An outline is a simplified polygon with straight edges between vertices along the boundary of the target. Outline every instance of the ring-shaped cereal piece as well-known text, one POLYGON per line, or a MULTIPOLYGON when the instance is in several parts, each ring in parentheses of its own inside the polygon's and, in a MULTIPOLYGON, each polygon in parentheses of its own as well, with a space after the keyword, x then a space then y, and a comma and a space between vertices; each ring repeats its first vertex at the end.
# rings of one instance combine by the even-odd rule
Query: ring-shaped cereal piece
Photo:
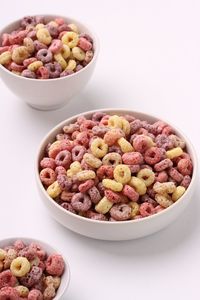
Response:
POLYGON ((141 179, 145 182, 145 184, 147 187, 154 183, 155 179, 155 173, 151 170, 148 168, 143 168, 145 169, 141 169, 137 174, 137 177, 141 179))
POLYGON ((62 191, 60 186, 57 180, 54 182, 49 186, 48 185, 47 192, 51 198, 56 198, 62 191))
POLYGON ((30 54, 28 50, 25 46, 21 46, 14 48, 12 52, 12 59, 15 63, 20 64, 22 64, 24 60, 28 58, 30 54))
POLYGON ((113 152, 107 154, 103 157, 102 161, 103 165, 106 165, 116 167, 117 165, 122 163, 122 158, 120 154, 113 152))
POLYGON ((15 276, 14 276, 10 270, 6 270, 0 273, 0 290, 4 287, 8 286, 13 287, 15 286, 17 281, 15 276))
POLYGON ((97 138, 93 140, 90 147, 92 153, 95 157, 100 158, 104 157, 107 153, 108 151, 108 146, 104 141, 102 138, 97 138))
POLYGON ((26 257, 20 257, 20 256, 16 258, 11 262, 10 269, 13 275, 17 277, 22 277, 26 275, 30 270, 30 263, 26 257))
POLYGON ((139 208, 140 215, 143 217, 147 217, 155 213, 155 211, 154 207, 151 203, 145 202, 141 204, 139 208))
POLYGON ((0 299, 3 300, 19 300, 22 298, 20 298, 18 293, 16 289, 12 287, 8 286, 9 287, 3 287, 0 291, 0 299))
POLYGON ((47 45, 51 44, 52 38, 47 28, 40 28, 36 33, 36 34, 38 41, 46 45, 47 45))
POLYGON ((69 31, 67 32, 63 35, 61 39, 63 44, 65 44, 69 46, 71 48, 76 47, 78 43, 79 37, 78 39, 78 34, 72 31, 69 31))
POLYGON ((48 69, 49 73, 49 78, 56 78, 60 77, 60 75, 62 71, 61 65, 57 62, 53 62, 55 63, 49 63, 45 64, 45 67, 48 69))
POLYGON ((147 188, 143 180, 137 177, 134 176, 130 178, 132 179, 130 180, 129 185, 133 187, 139 195, 144 195, 146 193, 147 189, 147 188))
POLYGON ((44 185, 45 184, 47 186, 51 185, 56 179, 56 175, 54 170, 50 168, 47 167, 47 168, 42 169, 40 173, 40 179, 44 185))
POLYGON ((113 203, 109 200, 108 199, 105 195, 100 201, 96 204, 95 209, 98 213, 105 214, 110 210, 113 205, 113 203))
POLYGON ((89 153, 85 153, 83 157, 83 158, 88 165, 92 167, 97 169, 98 168, 102 165, 102 161, 96 157, 94 155, 89 153))
POLYGON ((145 151, 144 158, 147 164, 154 165, 159 162, 162 158, 162 149, 157 147, 152 147, 150 148, 145 151))
POLYGON ((76 46, 77 47, 73 47, 72 50, 73 57, 80 61, 83 61, 85 58, 85 52, 80 48, 76 46))
POLYGON ((89 210, 92 204, 92 203, 89 196, 85 194, 81 193, 77 193, 72 197, 71 202, 71 204, 74 210, 78 212, 85 212, 89 210))
POLYGON ((51 51, 48 49, 41 49, 37 52, 36 57, 40 62, 41 60, 43 64, 44 62, 44 64, 49 62, 52 61, 53 56, 51 51))
POLYGON ((121 164, 117 165, 114 169, 114 173, 113 171, 114 178, 116 181, 121 183, 124 184, 128 183, 131 179, 131 172, 128 166, 126 165, 121 164))
POLYGON ((131 215, 131 207, 129 205, 125 204, 115 204, 115 206, 114 204, 110 210, 110 213, 111 217, 117 221, 124 221, 130 219, 131 215))
POLYGON ((108 189, 110 189, 115 192, 119 192, 122 191, 123 187, 122 183, 118 182, 114 181, 116 180, 109 179, 105 178, 107 179, 103 179, 102 182, 103 186, 108 189))
POLYGON ((122 118, 117 115, 112 115, 114 116, 110 116, 108 120, 108 127, 114 128, 118 128, 122 129, 122 118))

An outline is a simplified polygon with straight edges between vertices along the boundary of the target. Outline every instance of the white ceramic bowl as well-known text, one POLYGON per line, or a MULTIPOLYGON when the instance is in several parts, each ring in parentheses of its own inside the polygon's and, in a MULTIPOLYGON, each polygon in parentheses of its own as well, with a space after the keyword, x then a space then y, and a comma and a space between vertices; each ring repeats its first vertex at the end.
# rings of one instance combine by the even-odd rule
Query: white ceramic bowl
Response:
MULTIPOLYGON (((67 104, 72 97, 78 94, 81 89, 85 87, 92 75, 95 67, 99 51, 99 44, 98 39, 93 31, 88 27, 76 20, 71 18, 61 16, 53 15, 44 15, 47 21, 57 17, 61 17, 69 23, 73 23, 77 25, 80 31, 89 34, 93 38, 94 44, 94 56, 90 63, 85 67, 79 71, 71 75, 65 77, 52 79, 47 79, 43 80, 39 79, 31 79, 16 75, 8 70, 0 64, 0 76, 9 89, 17 96, 25 102, 31 106, 37 109, 42 110, 51 110, 59 108, 67 104)), ((18 20, 13 22, 0 30, 0 36, 5 32, 10 32, 15 29, 18 28, 20 20, 18 20)))
MULTIPOLYGON (((197 177, 197 158, 193 146, 185 135, 174 126, 170 125, 175 129, 176 133, 186 141, 187 149, 188 152, 191 156, 194 166, 192 180, 188 188, 182 197, 170 207, 154 215, 141 219, 117 222, 102 221, 98 221, 82 217, 65 210, 53 200, 49 197, 40 180, 39 175, 39 163, 43 155, 46 145, 50 142, 54 141, 56 134, 60 132, 63 126, 74 122, 78 116, 83 115, 89 118, 95 111, 91 111, 78 115, 74 116, 62 122, 52 129, 46 136, 41 143, 38 150, 35 168, 37 185, 39 192, 42 201, 53 218, 66 227, 82 235, 97 239, 108 240, 126 240, 138 238, 146 236, 156 232, 162 229, 174 221, 183 211, 192 200, 192 195, 194 191, 197 177)), ((131 114, 137 118, 151 122, 154 122, 160 120, 159 118, 139 112, 122 109, 102 109, 101 111, 113 114, 131 114)))
POLYGON ((9 238, 8 238, 0 240, 0 248, 13 244, 17 239, 22 240, 25 244, 29 244, 33 242, 38 244, 42 246, 42 247, 47 253, 49 255, 53 253, 56 253, 61 254, 64 260, 65 264, 65 269, 63 274, 61 278, 61 283, 54 298, 54 300, 59 300, 65 293, 69 285, 70 279, 70 269, 69 264, 67 260, 63 254, 57 249, 45 242, 40 240, 31 238, 23 237, 11 237, 9 238))

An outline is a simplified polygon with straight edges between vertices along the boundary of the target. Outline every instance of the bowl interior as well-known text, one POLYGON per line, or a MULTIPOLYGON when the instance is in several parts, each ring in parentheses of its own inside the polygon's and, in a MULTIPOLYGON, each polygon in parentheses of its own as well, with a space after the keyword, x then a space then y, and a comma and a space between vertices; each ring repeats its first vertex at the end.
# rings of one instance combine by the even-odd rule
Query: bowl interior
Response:
POLYGON ((57 291, 56 295, 55 300, 59 300, 63 294, 64 294, 68 287, 70 280, 70 273, 69 264, 67 260, 64 256, 63 254, 62 254, 56 249, 50 245, 43 241, 37 239, 33 239, 25 237, 15 237, 17 238, 10 237, 12 238, 8 238, 1 240, 0 241, 0 248, 13 244, 16 240, 20 239, 21 240, 26 244, 29 244, 33 242, 37 243, 42 246, 47 253, 49 255, 53 253, 57 253, 61 254, 65 262, 65 269, 61 279, 61 283, 60 286, 57 291))

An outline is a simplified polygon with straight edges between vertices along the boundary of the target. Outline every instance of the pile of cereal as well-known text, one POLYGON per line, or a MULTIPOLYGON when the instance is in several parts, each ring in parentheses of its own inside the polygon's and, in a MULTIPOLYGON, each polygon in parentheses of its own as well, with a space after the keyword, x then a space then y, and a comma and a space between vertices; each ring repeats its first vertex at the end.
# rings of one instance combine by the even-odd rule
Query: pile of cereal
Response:
POLYGON ((35 243, 26 244, 21 240, 16 240, 14 244, 6 246, 4 249, 0 249, 0 300, 18 300, 22 299, 35 300, 51 300, 56 296, 56 292, 60 285, 61 279, 65 266, 62 256, 58 254, 54 254, 48 255, 42 247, 35 243))
POLYGON ((1 37, 0 52, 0 64, 15 74, 30 78, 43 79, 56 78, 70 75, 82 69, 92 60, 94 53, 92 37, 85 33, 79 33, 79 30, 76 24, 67 24, 61 17, 47 22, 43 16, 29 16, 22 19, 18 28, 10 33, 3 33, 1 37))
POLYGON ((157 213, 168 207, 178 200, 185 192, 191 181, 193 166, 191 158, 187 151, 185 143, 174 131, 169 125, 161 121, 151 124, 144 120, 138 119, 131 115, 119 116, 98 112, 93 114, 91 118, 87 119, 83 116, 77 118, 75 123, 64 126, 61 133, 57 134, 55 141, 47 145, 46 152, 40 163, 40 178, 48 194, 52 198, 65 209, 75 214, 88 218, 105 221, 123 221, 147 217, 157 213))

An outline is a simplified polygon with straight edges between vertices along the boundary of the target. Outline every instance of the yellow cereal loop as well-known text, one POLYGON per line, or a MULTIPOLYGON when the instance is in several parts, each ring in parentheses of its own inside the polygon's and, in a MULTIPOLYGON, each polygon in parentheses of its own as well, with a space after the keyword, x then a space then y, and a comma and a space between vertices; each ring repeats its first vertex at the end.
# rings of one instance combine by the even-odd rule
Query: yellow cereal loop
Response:
POLYGON ((135 188, 136 192, 140 195, 144 195, 146 192, 147 188, 144 182, 145 181, 137 177, 133 176, 132 178, 131 176, 131 179, 129 183, 129 185, 135 188))
POLYGON ((129 205, 131 208, 131 218, 134 218, 139 212, 139 204, 136 202, 130 202, 129 205))
POLYGON ((61 39, 63 44, 65 44, 69 46, 71 48, 76 47, 78 43, 79 37, 78 39, 78 34, 72 31, 69 31, 63 35, 61 39))
POLYGON ((111 116, 108 120, 108 127, 114 128, 118 128, 122 129, 123 125, 122 124, 122 118, 116 115, 111 116))
POLYGON ((124 184, 128 183, 131 179, 131 172, 128 166, 123 164, 120 164, 116 166, 114 170, 114 178, 116 181, 121 183, 124 184))
POLYGON ((124 131, 125 135, 129 135, 130 131, 130 124, 125 118, 121 117, 122 123, 122 130, 124 131))
POLYGON ((31 71, 34 72, 36 72, 38 68, 39 69, 42 65, 43 67, 43 63, 40 61, 36 61, 32 62, 31 64, 29 64, 27 68, 31 71))
POLYGON ((164 195, 158 194, 155 195, 155 200, 156 200, 158 204, 165 208, 166 208, 172 205, 173 203, 173 201, 164 195))
POLYGON ((155 173, 151 170, 147 168, 143 168, 145 169, 141 169, 137 174, 137 177, 143 180, 145 184, 147 187, 151 185, 151 183, 152 185, 155 179, 155 173))
POLYGON ((170 150, 166 151, 166 154, 167 158, 172 159, 178 157, 183 154, 183 151, 181 147, 177 147, 175 148, 174 148, 170 150))
POLYGON ((53 285, 55 289, 59 289, 57 288, 59 287, 61 282, 61 278, 58 276, 47 276, 44 278, 44 282, 46 286, 53 285))
POLYGON ((22 285, 19 285, 14 288, 17 290, 20 297, 24 298, 28 297, 29 291, 30 290, 26 287, 22 285))
POLYGON ((53 182, 47 189, 47 191, 48 195, 52 198, 56 198, 61 192, 61 189, 59 184, 58 181, 53 182))
POLYGON ((108 189, 111 189, 113 191, 118 192, 122 191, 123 187, 122 183, 118 182, 114 181, 116 180, 108 179, 103 179, 102 182, 103 186, 108 189))
POLYGON ((131 152, 134 151, 133 147, 125 138, 121 137, 122 138, 118 139, 118 143, 123 153, 131 152))
POLYGON ((95 172, 91 170, 85 170, 78 172, 76 175, 78 180, 80 181, 84 181, 90 179, 94 179, 96 176, 95 172))
POLYGON ((89 153, 85 153, 83 157, 83 158, 88 165, 94 168, 98 168, 102 165, 102 161, 94 156, 94 155, 89 153))
POLYGON ((47 28, 40 28, 36 33, 37 38, 39 41, 40 42, 46 45, 47 45, 51 44, 52 38, 47 28))
POLYGON ((12 261, 10 267, 10 269, 13 275, 17 277, 22 277, 26 275, 30 270, 30 263, 26 257, 20 257, 20 256, 18 257, 13 260, 12 261))
POLYGON ((113 152, 107 154, 103 157, 102 162, 105 165, 112 165, 114 167, 118 165, 118 164, 122 164, 122 158, 120 154, 113 152))
POLYGON ((85 58, 85 53, 81 48, 77 47, 73 47, 72 50, 73 57, 80 61, 83 61, 85 58))
POLYGON ((37 30, 44 28, 46 26, 42 23, 40 23, 36 25, 35 28, 37 30))
POLYGON ((55 27, 58 27, 58 23, 54 21, 50 21, 49 23, 48 21, 48 25, 55 27))
POLYGON ((108 150, 108 146, 102 138, 97 138, 93 140, 90 147, 92 153, 95 157, 99 158, 103 157, 107 154, 108 150))
POLYGON ((35 47, 32 39, 28 37, 26 37, 25 39, 24 37, 23 44, 27 49, 29 53, 33 53, 35 49, 35 47))
POLYGON ((54 54, 54 58, 56 62, 57 61, 61 66, 63 71, 67 66, 67 63, 63 57, 61 53, 56 53, 58 54, 54 54))
POLYGON ((108 197, 103 197, 98 203, 97 205, 96 203, 95 210, 99 213, 105 214, 109 211, 113 205, 113 203, 106 198, 108 197))
POLYGON ((11 52, 10 51, 7 51, 3 52, 0 56, 0 63, 1 65, 5 65, 11 62, 12 58, 11 52))
POLYGON ((176 189, 172 194, 172 199, 174 202, 178 200, 185 192, 186 191, 185 187, 181 186, 177 186, 179 187, 176 187, 176 189))
POLYGON ((71 50, 70 49, 68 45, 63 45, 63 46, 60 52, 64 59, 68 59, 66 58, 70 57, 71 50))
POLYGON ((15 63, 19 64, 23 63, 24 60, 29 57, 30 53, 29 53, 27 48, 24 46, 21 46, 17 47, 13 50, 12 55, 12 59, 15 63))
POLYGON ((76 161, 70 164, 70 167, 67 171, 67 176, 70 177, 74 176, 75 175, 79 172, 83 170, 82 169, 80 162, 76 161))
POLYGON ((169 194, 173 193, 176 189, 176 186, 174 182, 167 182, 159 183, 161 182, 157 182, 153 185, 153 189, 156 193, 161 194, 165 194, 165 193, 169 194))
POLYGON ((66 70, 70 70, 73 71, 76 67, 76 61, 72 59, 71 58, 68 62, 66 69, 66 70))
POLYGON ((6 251, 0 248, 0 261, 4 260, 6 256, 6 251))
POLYGON ((67 25, 71 28, 71 29, 73 32, 78 33, 78 29, 77 25, 76 25, 72 23, 67 25))

